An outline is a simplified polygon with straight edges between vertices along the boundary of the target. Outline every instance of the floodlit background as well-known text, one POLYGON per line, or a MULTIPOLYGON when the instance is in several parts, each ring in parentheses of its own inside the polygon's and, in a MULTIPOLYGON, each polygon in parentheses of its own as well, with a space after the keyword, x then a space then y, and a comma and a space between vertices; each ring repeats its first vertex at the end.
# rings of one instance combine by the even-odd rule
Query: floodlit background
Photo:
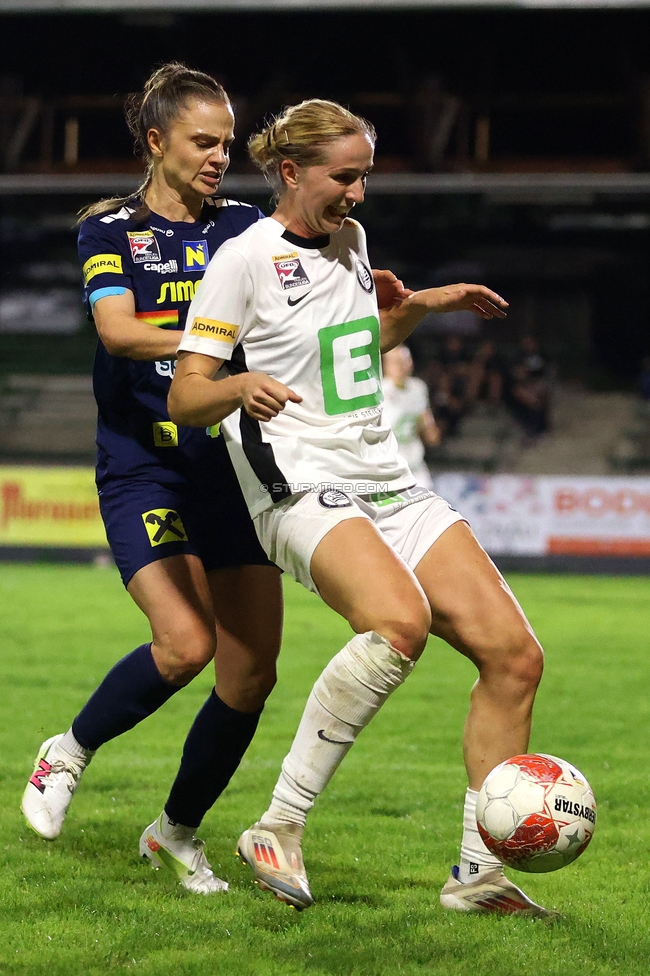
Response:
POLYGON ((373 265, 394 269, 410 287, 477 279, 500 291, 512 304, 507 323, 483 324, 470 313, 429 317, 410 341, 418 373, 426 380, 444 441, 427 456, 442 491, 471 515, 483 540, 498 557, 546 558, 546 566, 577 558, 642 559, 650 555, 650 391, 649 267, 650 217, 650 4, 642 0, 533 0, 444 2, 251 0, 151 2, 72 0, 4 0, 0 5, 0 226, 2 244, 0 311, 0 544, 7 556, 27 555, 37 545, 93 552, 104 544, 101 526, 78 514, 92 499, 94 407, 90 383, 95 336, 81 309, 74 223, 77 209, 102 195, 126 192, 137 186, 141 166, 133 156, 122 114, 123 95, 140 87, 154 65, 173 58, 215 74, 231 94, 236 108, 238 140, 223 191, 269 209, 269 193, 246 159, 245 139, 270 113, 308 96, 336 98, 371 119, 379 133, 376 168, 358 216, 367 228, 373 265), (53 504, 82 506, 55 521, 53 504), (43 462, 73 469, 40 471, 43 462))
POLYGON ((0 865, 0 972, 9 976, 231 976, 567 976, 647 976, 650 953, 649 900, 648 580, 592 574, 650 570, 650 333, 648 320, 650 211, 650 0, 534 0, 400 3, 393 0, 103 0, 0 0, 0 560, 41 561, 40 565, 0 564, 0 865), (411 287, 478 278, 507 296, 512 308, 506 323, 484 325, 470 315, 436 317, 420 325, 410 344, 445 438, 428 458, 440 491, 470 517, 479 537, 503 567, 577 569, 581 575, 509 572, 507 577, 546 650, 546 672, 538 695, 530 749, 566 757, 587 775, 599 804, 595 841, 574 866, 548 875, 514 877, 534 900, 562 914, 553 928, 524 918, 444 913, 438 895, 458 852, 464 783, 461 735, 475 668, 441 641, 433 639, 413 675, 363 735, 316 806, 305 836, 305 855, 316 906, 298 915, 257 889, 232 855, 239 834, 264 810, 314 679, 350 631, 315 595, 285 578, 286 613, 279 681, 238 774, 200 827, 211 865, 231 885, 227 895, 198 899, 138 859, 138 837, 164 804, 187 730, 213 684, 210 668, 133 731, 106 744, 85 775, 60 838, 51 845, 26 829, 18 805, 41 740, 65 728, 116 659, 150 637, 146 619, 127 597, 108 556, 93 483, 95 409, 90 380, 96 336, 82 313, 74 225, 77 210, 100 196, 131 191, 140 181, 121 113, 124 94, 139 88, 155 65, 172 57, 217 75, 234 98, 239 135, 224 191, 268 209, 269 193, 245 161, 245 139, 270 113, 307 96, 336 97, 371 119, 379 131, 377 166, 358 216, 368 230, 373 265, 392 267, 411 287), (58 564, 63 559, 96 561, 111 568, 58 564))

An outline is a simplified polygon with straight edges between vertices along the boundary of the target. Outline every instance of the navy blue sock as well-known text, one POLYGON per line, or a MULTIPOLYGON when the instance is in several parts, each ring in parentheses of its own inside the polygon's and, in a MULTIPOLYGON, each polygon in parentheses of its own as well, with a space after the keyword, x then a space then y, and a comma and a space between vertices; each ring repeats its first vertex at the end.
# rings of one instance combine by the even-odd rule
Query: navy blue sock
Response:
POLYGON ((106 742, 129 730, 155 711, 180 689, 163 679, 154 661, 150 643, 139 647, 118 662, 110 671, 74 720, 72 727, 73 734, 82 747, 94 751, 106 742))
POLYGON ((173 822, 194 828, 199 826, 204 816, 224 790, 235 772, 255 733, 262 710, 252 713, 244 713, 231 708, 222 701, 214 690, 199 712, 186 738, 179 770, 165 807, 165 813, 173 822))

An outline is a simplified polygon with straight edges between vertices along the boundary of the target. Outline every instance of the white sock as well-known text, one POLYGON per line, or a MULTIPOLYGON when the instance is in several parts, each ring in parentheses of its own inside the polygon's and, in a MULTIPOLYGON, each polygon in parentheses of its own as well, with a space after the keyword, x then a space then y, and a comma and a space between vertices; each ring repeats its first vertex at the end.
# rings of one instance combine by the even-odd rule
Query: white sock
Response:
POLYGON ((466 792, 463 820, 463 832, 459 868, 459 880, 463 883, 475 880, 483 873, 499 868, 503 868, 502 862, 489 852, 480 836, 476 821, 476 807, 478 792, 468 788, 466 792))
POLYGON ((93 757, 94 753, 80 745, 73 734, 71 727, 63 736, 61 740, 57 743, 57 748, 62 750, 82 764, 87 765, 93 757))
POLYGON ((194 836, 195 829, 171 821, 167 814, 163 811, 160 820, 160 830, 163 837, 168 840, 179 840, 194 836))
POLYGON ((400 686, 415 664, 399 652, 384 638, 373 631, 356 636, 333 658, 317 680, 310 695, 290 751, 283 762, 281 774, 275 787, 271 804, 262 818, 262 822, 305 824, 307 815, 318 795, 322 792, 361 731, 365 728, 392 692, 400 686))

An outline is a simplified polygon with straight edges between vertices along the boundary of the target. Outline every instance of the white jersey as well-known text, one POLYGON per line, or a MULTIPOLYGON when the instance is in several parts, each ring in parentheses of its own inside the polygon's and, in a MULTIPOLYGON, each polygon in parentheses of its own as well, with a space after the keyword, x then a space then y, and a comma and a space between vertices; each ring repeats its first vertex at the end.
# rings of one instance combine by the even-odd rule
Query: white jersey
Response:
POLYGON ((210 263, 189 310, 185 331, 179 348, 230 361, 230 371, 263 371, 303 397, 301 404, 290 403, 271 421, 260 423, 239 409, 221 423, 226 442, 252 517, 291 494, 331 488, 362 495, 401 490, 416 482, 399 451, 391 427, 382 420, 382 394, 378 309, 372 276, 369 270, 363 228, 348 218, 336 234, 308 240, 288 232, 275 218, 265 218, 222 246, 210 263))
POLYGON ((420 419, 430 408, 428 388, 422 379, 407 376, 404 387, 398 387, 390 378, 384 378, 383 384, 384 396, 384 418, 391 426, 395 434, 399 447, 399 451, 411 468, 422 465, 426 452, 418 431, 420 419))

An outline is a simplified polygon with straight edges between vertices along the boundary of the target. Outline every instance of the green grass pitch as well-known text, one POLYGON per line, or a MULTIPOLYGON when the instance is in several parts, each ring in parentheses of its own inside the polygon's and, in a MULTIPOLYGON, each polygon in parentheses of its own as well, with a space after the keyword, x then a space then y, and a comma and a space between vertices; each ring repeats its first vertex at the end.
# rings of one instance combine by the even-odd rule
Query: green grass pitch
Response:
POLYGON ((513 575, 511 583, 547 649, 546 672, 537 703, 531 749, 564 756, 589 777, 599 804, 599 821, 593 845, 575 865, 548 876, 517 876, 532 897, 564 913, 555 927, 524 919, 457 916, 439 908, 438 893, 457 854, 464 784, 459 740, 474 669, 440 641, 432 641, 412 677, 365 732, 311 815, 304 852, 317 905, 300 915, 256 889, 233 855, 236 838, 264 809, 314 677, 348 637, 347 625, 300 587, 288 580, 285 637, 278 685, 263 716, 257 736, 235 779, 201 828, 214 869, 231 884, 228 895, 193 896, 137 858, 139 833, 162 809, 186 731, 212 684, 208 671, 137 729, 104 747, 88 771, 72 805, 63 835, 54 844, 43 841, 25 827, 18 807, 37 747, 45 737, 63 730, 112 663, 147 638, 146 622, 128 599, 114 571, 80 567, 0 566, 1 797, 0 973, 24 976, 91 976, 128 970, 143 976, 389 976, 422 974, 520 976, 647 974, 650 956, 649 866, 650 828, 649 644, 650 580, 513 575))

